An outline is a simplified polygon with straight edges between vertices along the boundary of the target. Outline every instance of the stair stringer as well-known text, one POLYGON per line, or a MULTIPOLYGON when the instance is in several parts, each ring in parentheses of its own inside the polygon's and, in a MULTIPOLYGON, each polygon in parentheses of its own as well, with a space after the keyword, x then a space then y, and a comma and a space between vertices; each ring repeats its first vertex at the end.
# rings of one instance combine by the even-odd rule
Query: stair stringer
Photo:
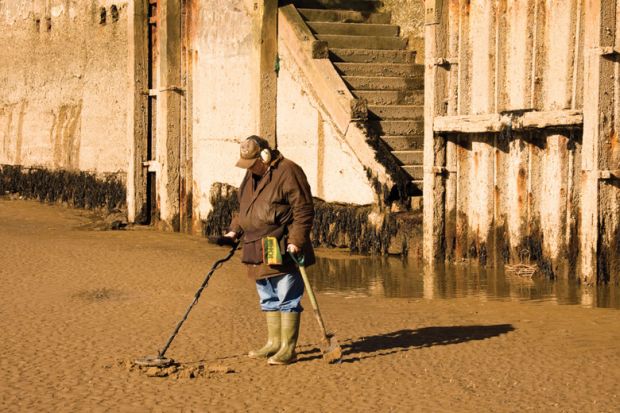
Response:
POLYGON ((402 194, 402 189, 408 180, 393 159, 391 154, 381 141, 369 131, 366 125, 367 117, 366 102, 353 96, 328 57, 326 45, 316 39, 292 4, 279 8, 278 25, 278 39, 282 59, 292 60, 283 64, 294 64, 299 73, 304 91, 312 95, 313 99, 320 108, 321 116, 332 125, 337 133, 364 168, 368 182, 374 193, 375 203, 380 207, 385 206, 393 200, 395 190, 402 194))

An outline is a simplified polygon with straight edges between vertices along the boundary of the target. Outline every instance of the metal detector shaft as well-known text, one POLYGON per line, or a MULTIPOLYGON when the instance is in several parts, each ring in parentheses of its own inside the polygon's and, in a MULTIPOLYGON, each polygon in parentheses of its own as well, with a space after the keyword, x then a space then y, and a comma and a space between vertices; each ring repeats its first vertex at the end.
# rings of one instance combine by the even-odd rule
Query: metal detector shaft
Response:
POLYGON ((227 256, 215 262, 200 287, 195 294, 194 299, 187 309, 182 319, 178 323, 175 328, 173 332, 160 352, 159 351, 158 357, 163 359, 166 352, 174 339, 178 333, 181 327, 188 317, 189 313, 197 302, 202 292, 207 285, 211 277, 215 270, 221 266, 233 256, 238 246, 238 242, 235 242, 227 256))
POLYGON ((312 305, 315 317, 319 325, 321 332, 325 339, 329 337, 326 329, 322 318, 317 300, 311 285, 307 274, 304 267, 303 259, 300 260, 294 256, 295 255, 289 252, 289 254, 293 259, 296 263, 299 269, 309 298, 312 305))

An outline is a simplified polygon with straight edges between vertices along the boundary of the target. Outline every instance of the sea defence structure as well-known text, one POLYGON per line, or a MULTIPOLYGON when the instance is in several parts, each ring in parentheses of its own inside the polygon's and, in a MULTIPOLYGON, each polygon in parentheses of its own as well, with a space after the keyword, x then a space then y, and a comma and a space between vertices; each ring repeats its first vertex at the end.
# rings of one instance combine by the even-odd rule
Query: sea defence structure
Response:
POLYGON ((620 282, 620 144, 618 136, 620 100, 619 54, 620 24, 617 20, 620 3, 616 1, 447 1, 427 1, 425 20, 425 61, 424 254, 429 262, 476 257, 487 262, 534 261, 547 274, 557 277, 579 276, 586 283, 601 281, 620 282))
POLYGON ((79 206, 122 211, 130 222, 156 225, 164 229, 211 234, 222 232, 236 206, 236 189, 244 171, 234 168, 240 140, 259 133, 304 168, 317 200, 317 221, 312 235, 317 243, 365 252, 422 255, 430 263, 467 259, 490 265, 528 261, 551 277, 580 277, 584 282, 619 281, 620 202, 617 124, 618 99, 616 2, 572 0, 559 7, 552 1, 366 0, 17 0, 0 2, 0 38, 6 46, 0 53, 0 191, 79 206))

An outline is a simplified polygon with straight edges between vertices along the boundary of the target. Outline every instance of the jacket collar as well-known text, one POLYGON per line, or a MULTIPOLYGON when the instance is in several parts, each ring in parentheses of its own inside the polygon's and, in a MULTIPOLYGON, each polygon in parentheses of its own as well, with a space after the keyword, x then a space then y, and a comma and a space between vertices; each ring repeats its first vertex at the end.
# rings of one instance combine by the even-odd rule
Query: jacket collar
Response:
MULTIPOLYGON (((256 200, 262 191, 268 184, 272 179, 272 174, 274 169, 276 169, 281 160, 284 159, 280 152, 274 151, 275 158, 271 162, 267 171, 263 177, 260 181, 256 189, 254 190, 252 198, 246 207, 246 213, 256 200)), ((248 170, 246 177, 249 180, 251 174, 248 170)))

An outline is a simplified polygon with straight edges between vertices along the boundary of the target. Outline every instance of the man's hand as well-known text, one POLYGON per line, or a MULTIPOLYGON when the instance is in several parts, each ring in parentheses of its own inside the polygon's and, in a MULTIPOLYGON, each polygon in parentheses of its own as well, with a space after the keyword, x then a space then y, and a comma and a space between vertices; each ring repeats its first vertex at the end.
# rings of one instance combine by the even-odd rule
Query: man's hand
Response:
POLYGON ((233 238, 231 239, 236 239, 237 237, 237 236, 236 232, 232 231, 229 232, 224 235, 224 237, 233 238))
POLYGON ((287 248, 287 252, 289 252, 295 255, 299 254, 301 252, 300 248, 293 244, 288 244, 287 248))

